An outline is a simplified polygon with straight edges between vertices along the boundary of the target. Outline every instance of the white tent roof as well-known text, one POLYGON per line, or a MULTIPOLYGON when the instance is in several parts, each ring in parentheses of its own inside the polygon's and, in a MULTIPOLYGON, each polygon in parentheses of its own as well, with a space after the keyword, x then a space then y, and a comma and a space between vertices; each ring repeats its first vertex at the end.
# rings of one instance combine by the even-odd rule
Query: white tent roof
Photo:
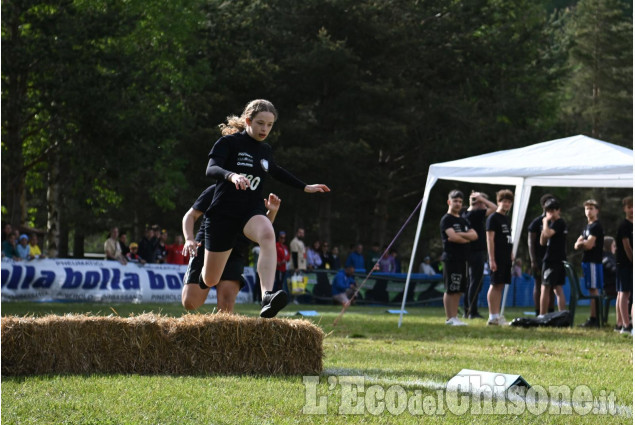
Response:
MULTIPOLYGON (((633 187, 633 150, 581 135, 576 136, 540 143, 516 149, 500 151, 443 163, 432 164, 429 168, 406 284, 407 291, 430 191, 438 179, 515 186, 515 200, 512 213, 512 236, 514 243, 513 252, 516 253, 522 229, 518 228, 524 221, 532 186, 563 187, 633 187)), ((404 296, 402 311, 406 305, 404 296)), ((402 315, 398 324, 401 325, 402 315)))
POLYGON ((438 179, 445 179, 494 184, 510 184, 517 185, 521 180, 532 186, 615 187, 633 187, 633 150, 581 135, 571 137, 545 142, 521 148, 495 152, 464 159, 430 165, 429 174, 438 179))

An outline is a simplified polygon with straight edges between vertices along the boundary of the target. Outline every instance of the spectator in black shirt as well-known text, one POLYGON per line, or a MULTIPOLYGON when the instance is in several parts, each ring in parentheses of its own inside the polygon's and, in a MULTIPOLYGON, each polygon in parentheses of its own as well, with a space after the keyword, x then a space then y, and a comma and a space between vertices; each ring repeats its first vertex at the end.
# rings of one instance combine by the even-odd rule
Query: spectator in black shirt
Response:
MULTIPOLYGON (((544 194, 540 199, 540 204, 544 213, 533 219, 528 227, 528 246, 531 264, 531 273, 534 279, 533 299, 535 308, 536 316, 540 315, 540 303, 542 288, 542 263, 546 248, 540 245, 540 235, 542 231, 542 225, 545 214, 544 206, 548 200, 555 197, 551 194, 544 194)), ((549 299, 548 308, 548 312, 554 312, 555 297, 552 291, 547 291, 549 299)))
POLYGON ((146 227, 144 236, 139 244, 139 248, 138 253, 141 258, 147 263, 153 263, 156 247, 157 240, 155 237, 155 232, 151 226, 146 227))
MULTIPOLYGON (((590 199, 584 202, 584 209, 587 219, 587 223, 582 233, 574 244, 574 250, 583 250, 582 267, 585 285, 591 295, 598 295, 604 286, 604 279, 602 263, 604 239, 604 232, 601 224, 598 219, 599 209, 599 205, 594 199, 590 199)), ((581 327, 599 327, 597 300, 593 299, 591 301, 590 317, 581 327)))
POLYGON ((462 217, 466 219, 477 234, 478 238, 469 244, 470 248, 468 256, 468 273, 469 279, 468 288, 464 300, 464 318, 483 318, 478 312, 478 296, 481 289, 485 262, 487 261, 487 246, 485 228, 485 220, 496 210, 497 205, 490 201, 485 193, 478 192, 472 192, 469 199, 470 205, 468 209, 462 213, 462 217))
POLYGON ((617 281, 617 286, 618 296, 616 304, 616 313, 620 315, 622 326, 621 333, 632 333, 632 325, 629 320, 629 298, 633 289, 633 254, 632 250, 633 244, 633 200, 630 196, 622 200, 623 209, 625 214, 625 219, 619 226, 616 239, 617 281))
POLYGON ((488 301, 489 313, 488 325, 507 325, 506 321, 504 317, 500 315, 502 295, 505 285, 511 283, 511 274, 513 259, 512 251, 513 245, 510 220, 508 214, 513 204, 514 196, 510 190, 504 189, 497 192, 497 211, 488 217, 486 226, 488 255, 491 274, 490 277, 491 281, 487 296, 488 301))
POLYGON ((554 197, 545 203, 545 217, 543 218, 542 229, 540 236, 540 244, 546 247, 545 255, 543 259, 543 265, 542 282, 543 288, 541 295, 540 313, 539 317, 544 316, 547 312, 549 299, 547 295, 548 291, 553 291, 557 298, 558 308, 560 312, 566 310, 566 300, 564 294, 563 286, 565 283, 565 272, 563 261, 566 260, 566 237, 568 230, 565 222, 560 216, 560 204, 554 197))
POLYGON ((467 324, 458 319, 458 307, 460 299, 467 287, 467 263, 469 251, 469 243, 476 240, 478 236, 474 229, 471 229, 467 220, 459 215, 463 204, 463 193, 457 190, 453 190, 449 193, 447 202, 449 211, 442 217, 440 224, 441 235, 443 243, 443 268, 445 292, 443 301, 446 315, 446 325, 463 326, 467 324))

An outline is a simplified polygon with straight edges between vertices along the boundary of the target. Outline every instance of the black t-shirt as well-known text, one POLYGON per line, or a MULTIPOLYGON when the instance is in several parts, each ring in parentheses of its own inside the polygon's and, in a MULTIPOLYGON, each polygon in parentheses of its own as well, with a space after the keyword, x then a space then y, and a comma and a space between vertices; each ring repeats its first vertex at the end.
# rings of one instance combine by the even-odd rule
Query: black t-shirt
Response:
POLYGON ((282 168, 276 165, 273 158, 271 146, 266 143, 254 140, 245 131, 221 137, 214 145, 209 155, 208 175, 218 179, 214 197, 210 207, 210 211, 222 204, 224 208, 248 213, 254 210, 264 210, 262 187, 265 179, 268 174, 281 182, 303 190, 306 184, 282 168), (232 182, 225 180, 231 172, 241 174, 247 177, 250 182, 250 187, 246 190, 238 190, 232 182))
POLYGON ((616 244, 617 248, 616 255, 617 264, 621 266, 632 266, 632 261, 629 260, 624 249, 622 240, 625 238, 628 238, 630 242, 632 249, 633 245, 633 222, 629 221, 625 219, 620 225, 618 229, 616 240, 616 244))
POLYGON ((584 240, 588 240, 590 236, 595 236, 596 238, 594 247, 590 250, 585 250, 583 253, 582 262, 585 262, 601 264, 603 256, 604 232, 600 222, 597 220, 592 223, 586 225, 582 233, 584 240))
POLYGON ((487 250, 487 246, 485 228, 484 223, 487 210, 485 209, 474 209, 472 210, 467 210, 462 213, 462 217, 466 219, 470 225, 472 229, 474 229, 478 235, 478 239, 469 243, 471 251, 483 251, 487 250))
POLYGON ((467 232, 470 228, 468 221, 462 217, 457 217, 446 213, 442 218, 440 222, 440 227, 444 250, 442 258, 443 261, 467 261, 469 252, 469 243, 462 244, 448 241, 448 236, 445 230, 449 228, 453 228, 455 232, 467 232))
POLYGON ((546 246, 540 245, 540 234, 542 231, 542 221, 545 217, 544 214, 539 216, 532 220, 528 227, 528 233, 535 233, 535 253, 537 261, 542 262, 545 255, 546 246))
POLYGON ((139 256, 147 262, 150 263, 154 262, 155 251, 156 251, 158 244, 158 240, 154 237, 150 239, 144 236, 142 240, 141 240, 139 244, 139 248, 138 252, 139 256))
POLYGON ((510 221, 509 216, 496 212, 487 217, 486 230, 494 232, 494 251, 495 261, 498 263, 511 263, 511 256, 513 245, 510 221))
POLYGON ((552 263, 566 260, 566 237, 568 230, 565 222, 561 217, 559 219, 549 224, 549 228, 554 230, 555 232, 551 238, 549 238, 546 248, 545 255, 543 261, 552 263))
MULTIPOLYGON (((191 209, 198 211, 205 212, 210 206, 214 196, 216 185, 214 184, 206 188, 199 196, 192 206, 191 209)), ((205 225, 204 220, 200 226, 195 238, 196 241, 199 242, 203 241, 205 236, 205 225)))

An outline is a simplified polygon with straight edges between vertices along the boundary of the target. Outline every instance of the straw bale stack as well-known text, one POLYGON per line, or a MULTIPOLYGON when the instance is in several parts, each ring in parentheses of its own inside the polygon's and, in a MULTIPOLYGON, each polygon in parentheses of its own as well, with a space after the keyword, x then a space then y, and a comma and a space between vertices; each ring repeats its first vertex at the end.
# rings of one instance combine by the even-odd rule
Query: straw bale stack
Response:
POLYGON ((147 313, 126 318, 116 316, 102 317, 85 315, 47 316, 38 318, 9 316, 1 319, 1 369, 3 375, 26 375, 56 373, 85 374, 96 373, 173 374, 178 375, 217 374, 316 375, 322 371, 323 348, 322 343, 324 335, 320 328, 305 320, 253 318, 219 313, 212 315, 191 314, 176 318, 147 313))

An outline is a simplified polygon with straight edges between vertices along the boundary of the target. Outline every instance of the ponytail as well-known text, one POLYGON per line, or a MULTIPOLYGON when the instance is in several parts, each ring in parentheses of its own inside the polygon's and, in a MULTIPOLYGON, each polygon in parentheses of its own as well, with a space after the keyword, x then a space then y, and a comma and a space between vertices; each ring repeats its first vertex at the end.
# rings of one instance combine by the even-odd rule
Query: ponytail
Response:
POLYGON ((246 126, 246 122, 244 117, 240 117, 233 115, 227 117, 227 124, 223 123, 219 125, 221 132, 223 136, 232 134, 240 132, 245 130, 246 126))

